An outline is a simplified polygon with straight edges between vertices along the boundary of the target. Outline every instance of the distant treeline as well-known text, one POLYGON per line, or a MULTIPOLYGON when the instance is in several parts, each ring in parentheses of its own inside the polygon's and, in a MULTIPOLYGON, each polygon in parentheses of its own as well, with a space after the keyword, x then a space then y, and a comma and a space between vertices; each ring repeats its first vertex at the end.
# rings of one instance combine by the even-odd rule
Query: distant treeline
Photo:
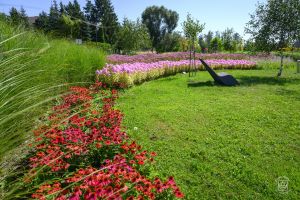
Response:
MULTIPOLYGON (((179 16, 177 12, 168 9, 164 7, 153 6, 146 8, 142 14, 140 19, 133 21, 125 18, 121 24, 119 22, 113 6, 110 0, 87 0, 85 5, 82 9, 77 0, 73 0, 66 4, 58 3, 54 0, 48 12, 41 12, 34 22, 32 27, 54 37, 60 37, 72 39, 82 39, 86 44, 99 45, 106 50, 112 50, 121 53, 131 53, 136 51, 155 50, 158 52, 188 51, 188 40, 179 32, 174 31, 178 24, 179 16)), ((228 28, 222 32, 215 32, 209 31, 205 34, 200 35, 196 47, 196 51, 201 52, 213 52, 228 51, 233 52, 251 49, 251 43, 245 42, 242 37, 231 28, 228 28)), ((12 6, 8 16, 1 15, 8 21, 14 25, 21 25, 30 27, 27 15, 24 8, 18 10, 12 6)))

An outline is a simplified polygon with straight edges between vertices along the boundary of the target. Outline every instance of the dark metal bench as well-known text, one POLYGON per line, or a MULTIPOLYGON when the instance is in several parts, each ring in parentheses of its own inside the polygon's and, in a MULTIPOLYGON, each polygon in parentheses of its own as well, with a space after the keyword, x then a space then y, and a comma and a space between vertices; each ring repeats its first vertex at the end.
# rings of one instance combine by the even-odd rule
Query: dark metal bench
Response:
POLYGON ((205 68, 210 74, 215 81, 216 82, 222 85, 228 86, 232 86, 239 85, 239 82, 232 76, 226 73, 222 72, 218 74, 207 64, 204 60, 200 59, 201 63, 203 64, 205 68))

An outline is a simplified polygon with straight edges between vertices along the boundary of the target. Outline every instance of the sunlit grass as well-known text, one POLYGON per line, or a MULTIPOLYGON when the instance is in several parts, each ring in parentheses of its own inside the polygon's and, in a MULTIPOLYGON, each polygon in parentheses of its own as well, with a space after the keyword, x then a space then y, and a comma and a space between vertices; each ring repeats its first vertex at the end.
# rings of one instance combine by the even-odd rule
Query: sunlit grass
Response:
POLYGON ((204 71, 198 72, 196 77, 188 78, 188 75, 180 74, 145 83, 139 86, 135 86, 122 94, 118 102, 118 106, 125 115, 124 125, 130 135, 148 149, 158 153, 156 165, 160 175, 173 175, 188 199, 297 199, 300 194, 300 175, 299 170, 300 160, 299 153, 300 137, 299 133, 300 107, 300 74, 295 74, 296 68, 285 69, 283 75, 280 79, 276 78, 277 69, 271 69, 267 66, 267 69, 257 70, 230 70, 226 71, 238 79, 241 85, 236 87, 225 87, 214 85, 209 74, 204 71), (282 194, 277 191, 276 179, 281 176, 287 176, 290 180, 288 194, 282 194), (196 83, 188 87, 189 79, 196 83))
POLYGON ((31 138, 32 134, 32 130, 39 120, 39 116, 45 114, 54 101, 63 94, 70 85, 88 85, 94 82, 94 77, 95 70, 102 67, 105 61, 104 53, 96 49, 77 45, 72 42, 61 40, 53 40, 48 38, 44 35, 30 30, 25 30, 21 27, 12 27, 1 21, 0 22, 0 123, 0 157, 2 162, 1 169, 1 175, 4 176, 9 171, 13 171, 12 164, 22 156, 21 149, 27 148, 23 142, 31 138))

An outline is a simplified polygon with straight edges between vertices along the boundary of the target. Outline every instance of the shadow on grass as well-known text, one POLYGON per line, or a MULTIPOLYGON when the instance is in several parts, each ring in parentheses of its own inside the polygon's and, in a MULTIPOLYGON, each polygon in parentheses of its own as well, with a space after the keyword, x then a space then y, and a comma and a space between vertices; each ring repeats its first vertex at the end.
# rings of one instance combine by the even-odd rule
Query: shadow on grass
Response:
POLYGON ((277 90, 276 93, 277 95, 284 96, 300 101, 300 92, 295 90, 285 89, 286 88, 281 88, 277 90))
MULTIPOLYGON (((300 78, 287 78, 283 77, 279 78, 275 77, 270 77, 252 76, 239 76, 241 77, 237 77, 238 81, 240 84, 240 86, 247 86, 263 84, 272 85, 276 85, 295 84, 300 84, 300 78)), ((222 86, 212 81, 205 81, 207 82, 201 81, 189 81, 188 83, 188 87, 193 87, 212 86, 222 86)))
POLYGON ((198 81, 200 82, 194 81, 189 81, 187 85, 189 86, 187 87, 194 87, 209 86, 219 86, 213 81, 208 81, 204 82, 198 81))
POLYGON ((247 85, 245 86, 254 85, 262 84, 275 85, 284 85, 288 83, 289 84, 298 84, 300 83, 300 79, 295 78, 291 78, 279 77, 281 78, 274 77, 270 77, 252 76, 241 76, 237 78, 240 83, 240 85, 247 85))

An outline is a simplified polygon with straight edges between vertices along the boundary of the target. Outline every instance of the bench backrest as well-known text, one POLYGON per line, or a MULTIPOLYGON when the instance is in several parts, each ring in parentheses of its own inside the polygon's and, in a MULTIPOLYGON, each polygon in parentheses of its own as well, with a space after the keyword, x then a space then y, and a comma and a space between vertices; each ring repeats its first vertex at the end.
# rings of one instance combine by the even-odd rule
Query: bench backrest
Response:
POLYGON ((210 74, 216 82, 220 82, 220 78, 219 77, 216 73, 204 60, 200 59, 201 63, 203 64, 205 68, 210 74))

